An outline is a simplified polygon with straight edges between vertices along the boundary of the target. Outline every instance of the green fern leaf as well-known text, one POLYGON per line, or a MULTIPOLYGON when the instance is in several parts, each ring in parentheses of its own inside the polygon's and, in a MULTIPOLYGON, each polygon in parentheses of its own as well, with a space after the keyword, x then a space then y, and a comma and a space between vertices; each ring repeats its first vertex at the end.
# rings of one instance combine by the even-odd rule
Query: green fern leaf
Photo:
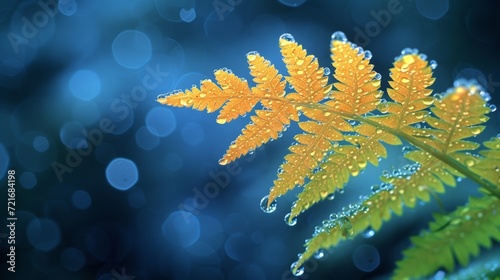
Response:
POLYGON ((429 230, 422 233, 410 239, 415 246, 403 252, 404 258, 396 264, 399 266, 395 272, 394 279, 407 279, 418 278, 430 275, 438 269, 442 267, 451 272, 455 266, 455 262, 453 257, 455 257, 460 265, 465 266, 469 263, 470 256, 478 256, 481 246, 485 248, 490 248, 492 244, 492 239, 500 242, 500 201, 497 197, 487 196, 479 198, 470 198, 467 205, 459 208, 452 213, 447 215, 435 214, 435 221, 429 225, 429 230))

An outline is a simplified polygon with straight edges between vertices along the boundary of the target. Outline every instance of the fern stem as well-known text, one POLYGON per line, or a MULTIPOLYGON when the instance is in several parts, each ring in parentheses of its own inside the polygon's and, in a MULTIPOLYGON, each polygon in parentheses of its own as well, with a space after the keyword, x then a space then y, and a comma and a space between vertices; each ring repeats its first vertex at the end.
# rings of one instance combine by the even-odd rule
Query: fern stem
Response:
POLYGON ((308 107, 328 111, 346 118, 371 125, 388 133, 402 138, 416 147, 417 147, 437 158, 441 161, 459 172, 466 177, 477 183, 478 185, 483 187, 493 195, 500 199, 500 189, 498 189, 496 185, 484 179, 480 176, 470 170, 460 162, 447 155, 440 152, 428 145, 412 136, 390 127, 378 123, 365 117, 346 112, 341 112, 323 104, 298 103, 295 105, 299 106, 308 107))

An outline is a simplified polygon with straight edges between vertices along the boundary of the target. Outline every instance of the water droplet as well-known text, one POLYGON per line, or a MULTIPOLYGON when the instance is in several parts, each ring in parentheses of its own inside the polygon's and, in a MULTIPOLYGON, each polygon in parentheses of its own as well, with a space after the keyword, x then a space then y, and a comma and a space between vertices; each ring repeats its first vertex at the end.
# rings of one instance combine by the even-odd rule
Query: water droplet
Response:
POLYGON ((293 272, 293 270, 297 264, 297 262, 293 262, 295 263, 292 263, 291 267, 290 267, 292 272, 294 276, 300 276, 304 274, 304 267, 302 266, 298 268, 297 268, 295 272, 293 272))
POLYGON ((324 67, 323 70, 325 76, 331 75, 329 74, 331 73, 329 68, 328 67, 324 67))
POLYGON ((465 162, 465 164, 469 167, 471 167, 475 165, 475 161, 474 160, 469 158, 470 159, 466 159, 465 162))
POLYGON ((401 51, 401 55, 417 54, 418 53, 418 49, 406 48, 401 51))
POLYGON ((325 255, 325 251, 323 249, 319 249, 319 250, 315 252, 314 257, 314 258, 319 260, 320 259, 324 257, 325 255))
POLYGON ((331 199, 332 201, 335 197, 334 193, 332 193, 328 195, 327 196, 326 198, 331 201, 331 199))
POLYGON ((422 103, 427 106, 429 106, 433 104, 435 99, 431 97, 427 97, 423 99, 422 98, 422 103))
POLYGON ((381 80, 381 74, 380 73, 376 73, 376 75, 374 77, 375 80, 381 80))
POLYGON ((436 69, 438 65, 436 61, 435 60, 431 60, 429 63, 429 64, 431 68, 432 69, 436 69))
POLYGON ((441 100, 442 99, 442 95, 438 93, 434 94, 433 97, 437 100, 441 100))
POLYGON ((402 78, 401 81, 403 83, 409 83, 410 80, 407 78, 402 78))
POLYGON ((254 61, 259 54, 259 53, 255 51, 250 51, 252 52, 247 53, 247 57, 248 61, 254 61))
POLYGON ((294 37, 290 34, 289 33, 285 33, 281 35, 279 39, 280 39, 280 45, 282 46, 291 43, 295 42, 295 41, 294 37))
POLYGON ((303 59, 300 59, 296 61, 296 64, 300 66, 301 65, 305 62, 304 61, 303 59))
POLYGON ((482 131, 483 130, 479 127, 474 127, 471 129, 471 133, 474 135, 477 135, 481 133, 482 131))
POLYGON ((339 31, 337 31, 332 34, 331 39, 333 41, 337 41, 346 42, 347 40, 346 36, 343 32, 339 31))
POLYGON ((365 66, 364 64, 359 64, 357 68, 359 69, 357 70, 362 70, 366 67, 365 66))
POLYGON ((372 57, 372 53, 368 50, 367 49, 364 53, 365 60, 366 59, 371 59, 372 57))
POLYGON ((295 217, 290 220, 291 213, 289 213, 285 215, 284 219, 285 223, 289 226, 293 226, 297 224, 297 217, 295 217))
POLYGON ((220 158, 222 159, 219 159, 218 163, 221 165, 226 165, 228 162, 228 160, 224 158, 220 158))
POLYGON ((375 231, 370 227, 368 229, 364 231, 362 235, 363 235, 364 238, 370 238, 374 236, 375 235, 375 231))
POLYGON ((267 195, 263 197, 260 203, 260 206, 263 212, 267 213, 271 213, 275 211, 277 207, 277 203, 276 200, 270 203, 268 207, 268 203, 269 195, 267 195))
POLYGON ((402 153, 405 155, 410 152, 413 151, 413 148, 409 146, 404 146, 402 149, 402 153))
POLYGON ((352 238, 354 234, 354 230, 352 225, 348 218, 344 216, 338 219, 338 221, 341 226, 342 232, 342 236, 344 236, 346 238, 352 238))
POLYGON ((376 192, 380 191, 380 186, 378 185, 372 185, 371 187, 371 191, 374 193, 378 193, 376 192))
POLYGON ((225 124, 226 123, 226 119, 224 118, 219 118, 215 121, 219 124, 225 124))
POLYGON ((488 106, 490 107, 489 108, 491 112, 495 112, 497 109, 496 105, 492 104, 488 106))

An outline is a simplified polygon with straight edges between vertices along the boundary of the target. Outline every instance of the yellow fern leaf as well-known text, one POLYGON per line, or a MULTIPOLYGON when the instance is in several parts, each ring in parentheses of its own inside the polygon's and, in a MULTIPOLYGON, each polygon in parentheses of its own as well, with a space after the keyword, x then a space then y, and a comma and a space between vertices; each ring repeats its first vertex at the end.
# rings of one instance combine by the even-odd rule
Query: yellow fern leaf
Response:
POLYGON ((285 163, 281 165, 278 179, 274 181, 274 185, 271 189, 268 200, 268 206, 279 196, 284 194, 298 185, 304 184, 304 180, 311 175, 313 170, 324 157, 327 150, 331 149, 331 141, 339 141, 343 139, 343 133, 338 129, 351 130, 351 127, 342 118, 335 114, 328 113, 312 108, 304 107, 310 104, 314 104, 325 99, 331 90, 332 85, 327 85, 328 79, 324 69, 320 68, 317 59, 310 55, 299 45, 293 39, 288 33, 280 38, 280 46, 284 61, 290 75, 287 80, 296 92, 288 93, 287 98, 293 99, 299 110, 312 121, 299 122, 299 126, 305 133, 294 136, 297 143, 289 148, 292 153, 285 157, 285 163))

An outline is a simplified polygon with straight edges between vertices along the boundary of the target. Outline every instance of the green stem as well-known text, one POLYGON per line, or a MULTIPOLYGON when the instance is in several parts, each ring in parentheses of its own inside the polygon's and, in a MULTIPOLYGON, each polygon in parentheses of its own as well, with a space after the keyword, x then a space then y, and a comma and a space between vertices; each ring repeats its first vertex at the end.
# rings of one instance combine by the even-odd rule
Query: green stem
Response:
POLYGON ((498 189, 496 185, 486 180, 466 167, 465 165, 446 154, 440 152, 416 138, 401 131, 381 124, 362 116, 357 115, 347 112, 339 112, 328 106, 323 104, 316 104, 300 103, 299 106, 319 109, 324 111, 328 111, 346 118, 371 125, 388 133, 402 138, 413 145, 432 155, 450 167, 456 170, 466 177, 472 180, 487 190, 493 195, 500 199, 500 189, 498 189))

